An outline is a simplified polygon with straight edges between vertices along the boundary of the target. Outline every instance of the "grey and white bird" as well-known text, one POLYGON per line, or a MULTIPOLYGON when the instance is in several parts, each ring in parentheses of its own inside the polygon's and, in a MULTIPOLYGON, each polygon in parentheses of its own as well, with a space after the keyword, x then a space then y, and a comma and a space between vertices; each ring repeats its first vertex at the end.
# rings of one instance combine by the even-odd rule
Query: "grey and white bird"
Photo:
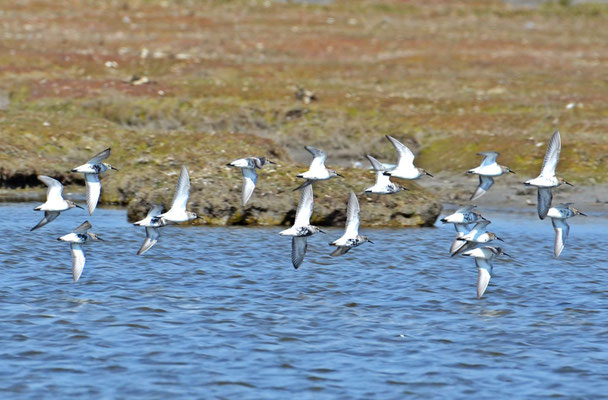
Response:
POLYGON ((478 211, 474 210, 477 207, 474 205, 467 205, 457 210, 456 212, 441 219, 441 223, 467 224, 476 223, 486 220, 478 211))
POLYGON ((339 256, 348 252, 351 248, 356 247, 363 243, 368 242, 373 243, 368 237, 359 235, 360 215, 360 206, 357 197, 354 192, 351 191, 349 197, 347 208, 347 216, 344 234, 338 239, 328 244, 338 247, 329 255, 334 256, 339 256))
POLYGON ((555 259, 559 256, 564 248, 566 240, 568 236, 570 228, 566 220, 577 215, 587 216, 572 206, 572 203, 566 203, 564 204, 560 204, 550 208, 548 211, 547 216, 551 218, 555 233, 554 252, 555 259))
POLYGON ((366 155, 367 158, 371 164, 375 172, 376 178, 374 185, 367 188, 364 191, 365 194, 391 194, 408 189, 400 185, 394 183, 390 181, 390 176, 384 175, 384 172, 387 170, 386 167, 372 156, 366 155))
POLYGON ((100 196, 101 188, 101 183, 98 175, 110 169, 117 170, 116 168, 107 163, 102 162, 109 157, 112 150, 109 147, 96 155, 86 163, 77 167, 72 169, 72 172, 77 172, 84 173, 87 196, 87 204, 89 213, 91 216, 96 207, 100 196))
POLYGON ((307 248, 307 237, 312 235, 318 232, 325 233, 319 228, 310 224, 310 220, 313 209, 313 189, 311 184, 303 188, 296 213, 294 224, 291 228, 281 231, 279 234, 283 236, 292 236, 292 248, 291 257, 293 266, 296 270, 302 264, 307 248))
POLYGON ((573 186, 562 178, 556 176, 555 172, 561 150, 561 136, 557 129, 552 136, 547 147, 540 175, 536 178, 524 182, 525 185, 537 187, 538 191, 537 198, 537 207, 540 220, 546 217, 552 201, 552 188, 565 184, 573 186))
POLYGON ((159 215, 163 225, 170 223, 179 223, 198 218, 197 214, 186 210, 189 196, 190 186, 190 178, 186 166, 182 166, 181 172, 178 179, 174 196, 171 207, 167 212, 159 215))
POLYGON ((233 161, 226 166, 230 166, 240 168, 243 176, 242 197, 242 204, 245 205, 251 197, 256 185, 258 176, 257 177, 256 168, 259 169, 268 164, 277 164, 263 157, 248 157, 233 161))
POLYGON ((392 176, 397 178, 413 180, 419 179, 423 175, 433 176, 425 170, 414 166, 414 155, 410 149, 394 138, 386 134, 386 137, 392 144, 397 151, 399 157, 397 166, 393 169, 389 171, 385 171, 384 175, 392 176))
POLYGON ((512 170, 505 166, 500 165, 495 161, 499 154, 498 152, 481 152, 476 154, 484 157, 480 166, 467 171, 468 174, 475 174, 479 176, 479 184, 476 190, 469 200, 473 201, 484 195, 494 183, 494 177, 497 177, 507 173, 514 173, 512 170))
POLYGON ((460 238, 456 240, 460 243, 454 247, 457 249, 451 254, 452 257, 456 255, 460 254, 477 246, 477 245, 487 243, 494 240, 504 241, 494 233, 485 231, 487 227, 491 222, 487 220, 476 223, 469 233, 465 234, 460 238))
POLYGON ((299 186, 293 191, 298 190, 310 185, 314 182, 318 181, 327 180, 335 176, 344 177, 334 170, 326 168, 325 163, 327 156, 325 152, 312 146, 305 146, 305 149, 313 155, 313 159, 309 167, 309 170, 303 173, 298 174, 296 177, 306 179, 306 181, 299 186))
POLYGON ((49 223, 58 217, 62 211, 65 211, 75 207, 82 208, 81 206, 69 200, 64 200, 62 196, 63 186, 59 181, 50 177, 39 174, 38 179, 48 187, 47 192, 47 201, 41 205, 34 208, 35 211, 44 211, 44 218, 29 231, 33 231, 49 223))
POLYGON ((149 211, 145 218, 134 223, 134 225, 145 227, 146 237, 139 250, 137 255, 142 255, 156 244, 160 236, 160 228, 164 226, 162 218, 160 216, 163 209, 163 205, 154 205, 149 211))
POLYGON ((86 259, 82 245, 90 241, 104 240, 94 233, 89 233, 88 230, 93 226, 87 221, 86 221, 76 228, 73 232, 58 238, 57 240, 69 242, 70 244, 72 259, 72 273, 74 282, 78 281, 84 268, 86 259))
POLYGON ((510 255, 504 252, 502 248, 489 246, 486 246, 470 250, 463 253, 464 256, 474 257, 476 265, 478 269, 477 290, 477 298, 480 299, 486 290, 493 272, 493 268, 492 261, 499 256, 504 255, 511 257, 510 255))

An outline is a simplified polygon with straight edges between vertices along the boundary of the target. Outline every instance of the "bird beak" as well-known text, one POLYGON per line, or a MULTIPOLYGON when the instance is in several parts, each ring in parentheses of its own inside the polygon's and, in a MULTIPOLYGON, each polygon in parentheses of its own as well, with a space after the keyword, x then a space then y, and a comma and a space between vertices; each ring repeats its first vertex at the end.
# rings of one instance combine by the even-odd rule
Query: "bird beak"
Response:
POLYGON ((502 242, 504 242, 504 240, 499 237, 496 237, 496 239, 502 242))
POLYGON ((503 252, 503 255, 507 256, 511 258, 512 258, 514 257, 509 254, 505 252, 503 252))
POLYGON ((225 165, 230 167, 231 165, 232 164, 228 163, 225 165))
POLYGON ((114 171, 118 171, 120 170, 112 166, 111 169, 116 170, 114 171))
POLYGON ((322 230, 319 229, 319 232, 325 234, 326 234, 326 232, 322 230))
POLYGON ((276 165, 276 162, 275 162, 268 160, 267 159, 268 163, 276 165))
POLYGON ((75 203, 74 202, 75 207, 82 209, 85 209, 83 207, 75 203))
POLYGON ((570 186, 572 187, 575 186, 570 183, 564 180, 564 182, 565 184, 570 186))
POLYGON ((515 174, 517 173, 511 170, 508 170, 509 173, 515 174))
POLYGON ((368 242, 372 244, 376 244, 374 242, 368 239, 368 242))
POLYGON ((587 214, 585 214, 579 211, 579 215, 583 216, 587 216, 587 214))
POLYGON ((98 236, 97 235, 96 240, 102 241, 106 241, 105 240, 98 236))
POLYGON ((391 176, 391 173, 387 171, 385 171, 384 170, 383 175, 387 176, 391 176))
POLYGON ((335 174, 339 177, 345 178, 344 177, 344 176, 338 173, 335 174))
POLYGON ((433 175, 426 171, 425 170, 425 174, 431 177, 435 177, 433 175))

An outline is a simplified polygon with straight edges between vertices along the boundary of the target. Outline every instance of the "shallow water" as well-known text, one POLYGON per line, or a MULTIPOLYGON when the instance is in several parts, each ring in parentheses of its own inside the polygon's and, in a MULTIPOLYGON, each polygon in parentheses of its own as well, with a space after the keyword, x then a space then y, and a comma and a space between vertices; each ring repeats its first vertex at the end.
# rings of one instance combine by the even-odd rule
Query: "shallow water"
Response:
POLYGON ((340 258, 330 258, 328 242, 341 234, 335 229, 312 237, 304 264, 296 271, 290 266, 290 239, 277 236, 278 228, 250 228, 166 227, 159 243, 141 258, 135 255, 143 239, 143 229, 129 225, 123 210, 98 209, 90 219, 96 232, 108 241, 86 245, 87 263, 79 283, 72 283, 69 245, 55 240, 88 218, 82 210, 71 210, 32 234, 28 231, 41 217, 30 204, 4 204, 0 206, 2 244, 0 250, 3 285, 0 289, 0 388, 3 398, 204 398, 373 398, 385 399, 414 398, 510 397, 525 398, 554 397, 605 398, 608 391, 608 309, 607 216, 572 218, 570 238, 559 260, 552 259, 553 232, 550 221, 540 221, 533 213, 489 214, 492 229, 508 242, 504 246, 516 259, 497 259, 489 288, 481 301, 475 298, 476 272, 473 260, 464 257, 450 258, 446 253, 454 234, 452 226, 420 229, 362 229, 376 244, 365 244, 340 258))

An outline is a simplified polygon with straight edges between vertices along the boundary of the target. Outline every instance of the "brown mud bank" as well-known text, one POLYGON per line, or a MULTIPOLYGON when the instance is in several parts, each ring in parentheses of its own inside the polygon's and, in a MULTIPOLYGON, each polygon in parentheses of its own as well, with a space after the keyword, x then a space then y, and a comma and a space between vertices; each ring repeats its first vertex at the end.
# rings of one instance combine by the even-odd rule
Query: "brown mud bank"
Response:
MULTIPOLYGON (((187 165, 191 179, 189 208, 201 217, 192 224, 229 225, 287 225, 293 223, 300 193, 292 190, 302 182, 294 176, 308 167, 303 164, 293 164, 285 151, 271 140, 243 134, 217 135, 189 133, 159 136, 153 146, 134 145, 144 137, 133 133, 122 138, 116 138, 109 162, 120 170, 107 172, 102 175, 102 193, 99 204, 127 206, 129 221, 142 218, 153 203, 163 204, 166 208, 170 207, 181 165, 187 165), (277 167, 267 166, 258 172, 258 182, 252 198, 244 208, 241 204, 242 175, 239 169, 227 167, 226 163, 246 155, 263 155, 278 163, 277 167)), ((15 157, 5 158, 0 171, 0 201, 44 201, 44 186, 35 178, 39 173, 57 178, 66 186, 64 193, 68 198, 83 201, 86 192, 82 176, 69 172, 71 168, 86 161, 100 149, 74 149, 63 154, 59 152, 36 152, 38 145, 33 139, 30 146, 22 145, 15 157)), ((396 227, 433 225, 441 211, 441 205, 436 196, 415 183, 405 184, 412 190, 389 196, 360 196, 362 225, 396 227)), ((353 168, 340 168, 344 177, 314 184, 315 203, 312 223, 324 226, 338 226, 344 224, 346 217, 346 203, 350 189, 360 194, 366 186, 372 186, 375 176, 368 170, 353 168)), ((58 140, 58 150, 63 147, 62 140, 58 140)))

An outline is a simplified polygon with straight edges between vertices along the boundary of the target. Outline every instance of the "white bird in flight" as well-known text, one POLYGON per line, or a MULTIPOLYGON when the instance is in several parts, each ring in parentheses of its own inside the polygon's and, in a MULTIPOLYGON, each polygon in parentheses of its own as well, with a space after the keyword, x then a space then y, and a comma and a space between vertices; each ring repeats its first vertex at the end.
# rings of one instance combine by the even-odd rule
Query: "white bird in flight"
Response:
POLYGON ((473 209, 477 207, 474 205, 467 205, 457 210, 456 212, 441 219, 441 223, 450 223, 467 224, 476 223, 485 220, 487 220, 477 211, 473 209))
POLYGON ((566 203, 557 205, 549 209, 547 215, 551 218, 555 233, 554 252, 555 258, 559 257, 564 247, 570 228, 566 220, 577 215, 587 216, 583 213, 571 206, 572 203, 566 203))
POLYGON ((134 225, 139 226, 145 227, 146 237, 137 254, 137 255, 141 255, 146 252, 156 244, 160 235, 159 228, 163 226, 163 222, 160 216, 163 209, 163 205, 154 205, 149 211, 146 217, 143 219, 134 223, 134 225))
POLYGON ((497 177, 507 173, 515 173, 507 167, 497 164, 496 159, 500 153, 496 152, 481 152, 477 154, 484 157, 480 166, 470 170, 466 173, 479 175, 479 184, 476 190, 469 200, 473 201, 484 195, 494 183, 493 177, 497 177))
POLYGON ((500 247, 485 246, 480 248, 472 249, 462 254, 465 256, 470 256, 475 258, 475 262, 478 269, 477 292, 477 299, 481 298, 485 291, 489 283, 493 269, 492 261, 497 257, 501 255, 511 256, 503 251, 500 247))
POLYGON ((86 163, 73 169, 72 172, 77 172, 84 173, 87 196, 87 204, 89 213, 91 216, 96 207, 100 196, 101 186, 99 175, 100 174, 110 169, 118 170, 116 168, 107 163, 101 162, 109 157, 111 153, 111 149, 107 148, 95 156, 86 163))
POLYGON ((391 194, 396 193, 403 190, 408 190, 408 189, 400 185, 394 183, 390 181, 390 176, 384 175, 384 173, 387 169, 377 160, 373 157, 369 155, 365 155, 370 162, 374 170, 376 175, 376 179, 374 185, 369 187, 364 190, 364 193, 369 194, 391 194))
POLYGON ((241 159, 233 161, 226 166, 236 167, 241 169, 243 177, 242 198, 242 204, 244 205, 248 202, 254 190, 258 178, 255 168, 260 169, 267 164, 277 164, 263 157, 249 157, 241 159))
POLYGON ((59 181, 50 177, 39 174, 38 179, 48 186, 46 202, 41 205, 34 208, 35 211, 44 211, 45 213, 43 219, 29 231, 35 230, 49 223, 58 217, 62 211, 65 211, 75 207, 84 208, 69 200, 64 200, 62 196, 63 186, 59 181))
POLYGON ((198 218, 197 214, 186 210, 186 208, 189 196, 190 186, 190 178, 186 166, 182 166, 181 172, 177 182, 176 189, 171 207, 167 212, 159 215, 163 225, 170 223, 179 223, 198 218))
POLYGON ((326 233, 317 227, 310 224, 310 219, 313 209, 313 190, 312 185, 308 185, 303 188, 296 213, 294 224, 291 228, 281 231, 279 234, 283 236, 292 236, 292 248, 291 257, 293 266, 296 270, 302 264, 307 248, 307 237, 319 232, 326 233))
POLYGON ((298 190, 310 185, 316 181, 327 180, 336 176, 343 177, 334 170, 326 168, 325 163, 327 156, 325 152, 311 146, 305 146, 305 149, 313 155, 313 159, 309 167, 309 170, 303 173, 298 174, 297 177, 306 179, 307 180, 293 191, 298 190))
POLYGON ((78 282, 84 267, 86 258, 83 250, 82 245, 90 240, 92 241, 103 240, 97 235, 93 233, 89 233, 88 231, 92 226, 88 221, 86 221, 76 228, 73 232, 58 238, 57 240, 68 242, 70 243, 72 258, 72 273, 74 282, 78 282))
POLYGON ((394 138, 386 134, 386 138, 390 141, 397 151, 399 156, 398 163, 394 169, 384 172, 385 175, 392 176, 397 178, 413 180, 418 179, 424 175, 433 176, 425 170, 414 166, 414 155, 409 148, 394 138))
POLYGON ((562 178, 556 177, 555 172, 559 159, 561 148, 561 139, 559 131, 557 129, 553 134, 548 145, 544 159, 540 175, 536 178, 526 181, 524 184, 528 186, 534 186, 538 188, 537 201, 538 214, 541 220, 546 217, 552 201, 552 188, 565 184, 573 186, 562 178))
POLYGON ((368 242, 373 243, 368 237, 359 235, 358 231, 360 223, 360 208, 357 196, 351 190, 347 207, 347 216, 344 235, 338 239, 330 243, 330 245, 338 247, 329 255, 334 256, 339 256, 348 252, 351 248, 356 247, 363 243, 368 242))

